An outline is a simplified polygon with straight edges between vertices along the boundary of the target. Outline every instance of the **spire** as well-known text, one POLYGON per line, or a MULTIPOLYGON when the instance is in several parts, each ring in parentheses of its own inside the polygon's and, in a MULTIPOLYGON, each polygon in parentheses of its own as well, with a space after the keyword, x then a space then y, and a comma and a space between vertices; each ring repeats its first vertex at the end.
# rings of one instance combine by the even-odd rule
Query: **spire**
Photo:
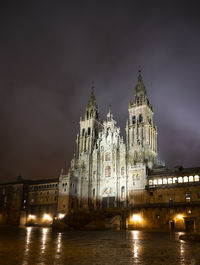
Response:
POLYGON ((140 66, 139 65, 138 76, 138 83, 143 83, 141 72, 140 66))
POLYGON ((134 100, 135 98, 134 102, 138 104, 143 104, 147 99, 147 95, 144 83, 143 84, 143 79, 141 74, 141 70, 139 66, 138 74, 138 78, 137 83, 135 87, 135 95, 134 100))
POLYGON ((107 121, 111 121, 113 118, 113 116, 111 112, 111 105, 109 103, 109 108, 107 116, 107 121))
POLYGON ((94 85, 92 85, 91 89, 91 93, 88 103, 87 107, 92 107, 93 106, 97 107, 96 100, 94 92, 94 85))
POLYGON ((93 118, 98 119, 98 105, 97 105, 95 96, 94 91, 94 87, 92 84, 91 90, 90 99, 89 97, 88 103, 86 107, 85 115, 85 119, 88 119, 93 118))
POLYGON ((138 91, 143 91, 144 93, 145 94, 146 94, 145 85, 144 85, 141 73, 141 69, 139 67, 138 74, 138 81, 135 88, 136 92, 135 90, 136 94, 138 91))

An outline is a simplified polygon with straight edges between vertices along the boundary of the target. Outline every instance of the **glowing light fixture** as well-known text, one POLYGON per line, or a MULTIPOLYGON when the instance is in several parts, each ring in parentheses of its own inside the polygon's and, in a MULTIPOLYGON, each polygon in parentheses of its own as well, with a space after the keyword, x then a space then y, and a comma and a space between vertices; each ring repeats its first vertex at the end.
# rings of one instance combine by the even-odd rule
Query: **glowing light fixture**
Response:
POLYGON ((58 216, 59 219, 63 219, 65 216, 65 214, 60 213, 58 216))
POLYGON ((141 222, 142 220, 141 216, 137 214, 133 214, 132 219, 132 221, 137 222, 141 222))
POLYGON ((43 219, 45 221, 52 221, 52 217, 50 215, 46 214, 44 214, 43 219))
POLYGON ((177 219, 182 220, 183 219, 183 215, 182 214, 178 214, 177 217, 177 219))
POLYGON ((31 215, 31 213, 28 217, 29 220, 35 220, 36 218, 36 216, 35 215, 31 215))

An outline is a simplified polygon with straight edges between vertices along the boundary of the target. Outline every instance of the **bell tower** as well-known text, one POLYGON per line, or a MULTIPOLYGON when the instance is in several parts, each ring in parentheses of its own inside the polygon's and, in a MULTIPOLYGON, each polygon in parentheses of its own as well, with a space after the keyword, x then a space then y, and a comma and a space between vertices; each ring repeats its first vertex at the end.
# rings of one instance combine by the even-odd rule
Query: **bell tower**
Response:
POLYGON ((145 86, 142 79, 141 70, 139 70, 137 83, 135 87, 134 96, 133 102, 129 102, 128 108, 129 114, 129 118, 126 125, 126 131, 127 153, 128 163, 133 165, 146 164, 151 169, 157 162, 157 129, 153 121, 153 109, 148 99, 145 86))
POLYGON ((76 156, 78 157, 83 154, 91 154, 92 151, 96 143, 98 137, 98 133, 101 126, 102 127, 99 120, 99 112, 94 93, 94 87, 92 87, 92 89, 90 97, 87 105, 86 108, 84 116, 81 116, 80 121, 80 132, 77 136, 77 149, 76 156))

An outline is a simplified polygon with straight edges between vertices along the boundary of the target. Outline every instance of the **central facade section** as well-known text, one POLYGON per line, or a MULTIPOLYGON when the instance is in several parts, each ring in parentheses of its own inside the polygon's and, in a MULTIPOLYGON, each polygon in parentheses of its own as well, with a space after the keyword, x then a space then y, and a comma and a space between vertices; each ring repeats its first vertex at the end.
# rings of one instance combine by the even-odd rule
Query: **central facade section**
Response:
POLYGON ((65 213, 72 209, 77 209, 86 208, 93 209, 126 207, 134 204, 134 197, 144 191, 147 177, 147 170, 157 164, 157 130, 153 123, 153 109, 148 100, 145 87, 139 70, 138 80, 133 100, 128 106, 129 116, 126 126, 126 138, 125 142, 120 134, 120 129, 117 125, 109 108, 105 122, 101 121, 97 104, 93 89, 84 114, 80 119, 80 130, 76 139, 76 151, 67 174, 61 172, 60 179, 58 210, 65 213))

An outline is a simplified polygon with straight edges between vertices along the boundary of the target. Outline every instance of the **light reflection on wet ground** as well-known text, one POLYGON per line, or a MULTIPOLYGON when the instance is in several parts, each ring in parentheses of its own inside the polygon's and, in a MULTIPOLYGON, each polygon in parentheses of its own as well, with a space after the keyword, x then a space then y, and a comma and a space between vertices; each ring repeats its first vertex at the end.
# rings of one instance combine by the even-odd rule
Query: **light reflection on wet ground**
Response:
POLYGON ((77 265, 81 264, 90 265, 115 265, 120 264, 127 265, 131 264, 148 265, 167 265, 165 264, 195 265, 200 264, 200 244, 195 242, 193 243, 178 240, 180 233, 162 233, 134 231, 67 231, 63 232, 57 231, 52 231, 51 228, 39 228, 35 227, 19 228, 0 227, 0 264, 4 265, 9 264, 35 265, 36 264, 64 264, 77 265))

